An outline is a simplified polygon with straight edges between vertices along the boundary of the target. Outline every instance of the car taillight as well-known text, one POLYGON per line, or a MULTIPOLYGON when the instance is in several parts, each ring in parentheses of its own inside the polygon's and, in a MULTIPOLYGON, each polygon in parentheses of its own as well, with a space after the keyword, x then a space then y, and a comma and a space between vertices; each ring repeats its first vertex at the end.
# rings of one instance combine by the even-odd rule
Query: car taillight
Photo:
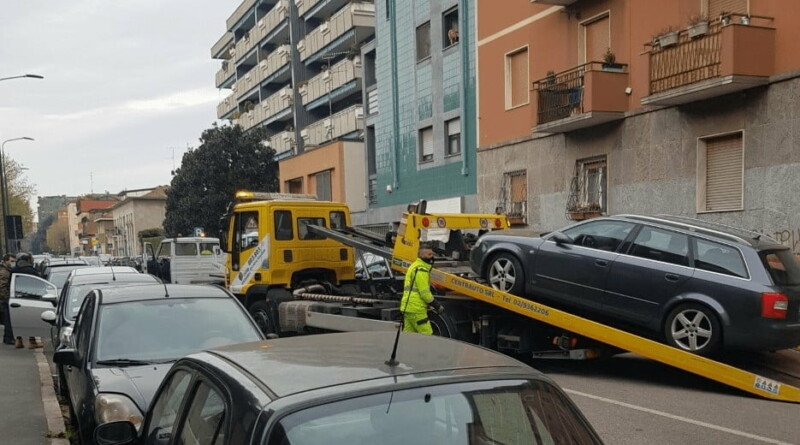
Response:
POLYGON ((761 316, 765 318, 784 319, 786 318, 788 309, 788 297, 781 293, 762 293, 761 296, 762 305, 761 316))

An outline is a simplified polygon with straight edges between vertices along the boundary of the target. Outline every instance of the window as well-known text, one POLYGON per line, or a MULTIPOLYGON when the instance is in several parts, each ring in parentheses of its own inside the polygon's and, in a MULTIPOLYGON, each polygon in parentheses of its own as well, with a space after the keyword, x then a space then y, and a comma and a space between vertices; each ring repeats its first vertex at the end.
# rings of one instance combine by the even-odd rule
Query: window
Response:
POLYGON ((158 255, 157 253, 156 258, 165 259, 167 259, 171 257, 171 248, 172 244, 170 243, 161 243, 159 246, 158 255))
POLYGON ((578 160, 576 166, 576 174, 573 193, 575 193, 575 198, 569 210, 580 212, 606 212, 607 167, 606 156, 582 160, 578 160))
POLYGON ((699 269, 738 277, 747 278, 748 276, 746 267, 739 251, 732 247, 718 243, 701 239, 696 239, 695 267, 699 269))
POLYGON ((446 155, 449 156, 461 154, 461 131, 460 118, 456 118, 445 122, 447 136, 446 145, 446 155))
POLYGON ((197 245, 194 243, 175 243, 175 256, 197 256, 197 245))
POLYGON ((275 239, 280 241, 285 240, 292 240, 293 238, 292 215, 290 211, 274 211, 274 217, 275 239))
POLYGON ((774 284, 778 286, 794 286, 800 284, 800 263, 795 258, 789 249, 783 250, 759 252, 763 263, 769 273, 774 284))
POLYGON ((303 178, 297 178, 291 180, 285 181, 284 190, 288 193, 295 193, 299 194, 303 193, 303 178))
POLYGON ((504 210, 506 215, 512 224, 525 224, 527 213, 527 178, 526 171, 517 171, 505 174, 505 187, 508 198, 504 210))
POLYGON ((346 226, 346 220, 345 213, 341 211, 332 211, 329 216, 330 220, 330 227, 334 229, 344 229, 346 226))
POLYGON ((219 244, 215 243, 207 243, 201 242, 200 245, 200 251, 201 255, 210 255, 215 254, 217 248, 218 249, 219 248, 219 244))
POLYGON ((326 170, 315 175, 316 194, 318 199, 324 201, 331 201, 332 199, 331 170, 326 170))
POLYGON ((420 61, 430 57, 430 52, 431 48, 430 41, 430 22, 427 22, 417 27, 416 32, 416 43, 417 61, 420 61))
POLYGON ((733 134, 701 140, 699 144, 697 189, 698 193, 698 212, 711 212, 743 210, 743 175, 744 174, 742 132, 733 134))
POLYGON ((740 13, 744 14, 748 12, 748 0, 707 0, 707 14, 709 18, 713 19, 718 17, 723 12, 736 13, 740 13))
POLYGON ((174 425, 178 419, 180 407, 185 394, 191 379, 190 373, 180 370, 174 373, 169 379, 169 383, 161 393, 158 399, 154 402, 152 414, 147 430, 146 438, 167 438, 171 437, 174 425))
POLYGON ((584 62, 602 61, 605 54, 611 45, 610 36, 610 19, 607 13, 603 16, 590 19, 581 24, 583 35, 583 39, 582 54, 584 62))
POLYGON ((515 51, 506 55, 505 64, 505 105, 506 109, 512 108, 529 103, 529 67, 528 48, 526 47, 515 51))
POLYGON ((298 238, 301 240, 318 240, 327 238, 323 235, 319 235, 308 230, 308 225, 314 225, 324 227, 326 227, 325 220, 326 219, 319 217, 315 218, 297 218, 298 232, 298 238))
POLYGON ((419 131, 419 162, 421 163, 431 161, 433 160, 433 127, 428 127, 419 131))
POLYGON ((75 334, 74 339, 74 344, 78 353, 81 358, 89 358, 89 344, 91 336, 95 303, 95 298, 86 298, 83 302, 74 325, 75 334))
POLYGON ((189 411, 181 430, 179 443, 186 444, 199 444, 210 445, 221 444, 225 442, 225 434, 226 412, 224 399, 218 393, 205 382, 201 382, 198 386, 193 397, 189 411))
POLYGON ((443 24, 442 28, 443 34, 443 48, 446 48, 459 42, 459 25, 458 8, 456 7, 448 11, 443 14, 443 24))
POLYGON ((239 249, 243 251, 256 246, 259 240, 258 233, 259 228, 258 223, 258 212, 252 211, 250 212, 242 212, 237 214, 235 241, 238 245, 239 249))
POLYGON ((644 226, 636 237, 629 253, 634 256, 685 266, 689 266, 689 260, 688 253, 689 249, 688 236, 678 233, 660 229, 644 226))
POLYGON ((583 224, 573 227, 564 231, 564 233, 573 239, 573 244, 596 249, 610 251, 616 251, 618 247, 622 244, 636 224, 619 221, 607 221, 596 221, 583 224))

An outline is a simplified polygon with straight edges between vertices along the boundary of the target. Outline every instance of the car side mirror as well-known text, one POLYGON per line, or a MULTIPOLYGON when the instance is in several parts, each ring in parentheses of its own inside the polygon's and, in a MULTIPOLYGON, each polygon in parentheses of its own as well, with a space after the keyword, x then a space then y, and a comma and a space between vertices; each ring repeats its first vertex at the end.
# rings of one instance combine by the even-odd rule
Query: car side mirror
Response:
POLYGON ((67 348, 56 351, 54 354, 53 359, 55 363, 66 366, 79 366, 80 362, 78 355, 76 350, 71 348, 67 348))
POLYGON ((42 301, 46 301, 51 303, 55 306, 57 302, 57 294, 48 293, 43 296, 42 297, 42 301))
POLYGON ((570 244, 574 243, 574 240, 569 236, 561 232, 553 232, 552 238, 556 243, 557 245, 570 244))
POLYGON ((133 423, 126 421, 115 421, 97 426, 94 431, 94 440, 97 445, 120 445, 133 444, 137 438, 137 430, 133 423))
POLYGON ((54 311, 48 310, 49 311, 44 311, 41 315, 41 319, 45 322, 46 322, 52 325, 55 325, 56 317, 57 319, 56 314, 54 311))

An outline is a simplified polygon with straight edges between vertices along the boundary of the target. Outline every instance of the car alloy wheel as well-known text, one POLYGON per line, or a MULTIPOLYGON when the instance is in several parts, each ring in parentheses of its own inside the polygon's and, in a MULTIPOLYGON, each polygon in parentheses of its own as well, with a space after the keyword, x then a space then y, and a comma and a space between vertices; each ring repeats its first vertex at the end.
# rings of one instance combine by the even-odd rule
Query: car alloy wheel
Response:
POLYGON ((514 257, 506 253, 502 253, 493 259, 490 264, 487 271, 487 280, 492 287, 499 290, 516 294, 521 294, 524 281, 522 268, 518 260, 514 257))
POLYGON ((680 349, 702 355, 707 355, 717 348, 721 335, 721 329, 715 316, 706 307, 696 304, 689 304, 680 306, 672 311, 668 317, 665 332, 669 344, 680 349))

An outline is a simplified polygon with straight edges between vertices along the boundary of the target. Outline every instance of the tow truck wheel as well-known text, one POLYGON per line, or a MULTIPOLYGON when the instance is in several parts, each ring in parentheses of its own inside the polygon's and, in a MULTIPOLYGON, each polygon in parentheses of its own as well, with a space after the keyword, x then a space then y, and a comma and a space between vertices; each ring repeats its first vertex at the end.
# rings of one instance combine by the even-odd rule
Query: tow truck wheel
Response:
POLYGON ((667 343, 676 348, 703 356, 708 356, 714 353, 719 347, 722 336, 722 330, 715 314, 708 308, 699 304, 690 303, 681 305, 671 311, 666 319, 664 330, 667 343))
POLYGON ((265 336, 269 334, 277 334, 277 327, 271 314, 270 309, 266 301, 258 301, 249 306, 249 311, 258 327, 265 336))

